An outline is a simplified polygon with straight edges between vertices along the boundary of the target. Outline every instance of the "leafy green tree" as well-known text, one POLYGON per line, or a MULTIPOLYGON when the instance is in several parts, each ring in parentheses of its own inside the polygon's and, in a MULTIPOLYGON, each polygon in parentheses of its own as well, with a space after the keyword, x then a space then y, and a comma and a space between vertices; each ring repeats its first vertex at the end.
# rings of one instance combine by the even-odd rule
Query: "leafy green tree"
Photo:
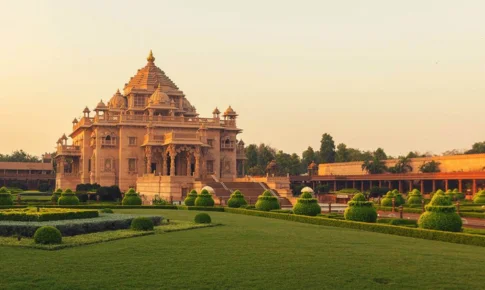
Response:
POLYGON ((473 144, 471 149, 465 152, 465 154, 478 154, 485 153, 485 141, 483 142, 478 142, 473 144))
POLYGON ((370 174, 379 174, 384 173, 387 169, 386 165, 385 165, 384 161, 381 160, 378 155, 374 155, 372 158, 368 159, 365 160, 362 165, 362 170, 366 171, 370 174))
POLYGON ((409 157, 405 156, 400 156, 398 159, 397 163, 392 167, 391 167, 387 170, 391 173, 404 173, 411 172, 413 169, 411 165, 410 164, 411 161, 409 157))
POLYGON ((12 152, 12 154, 0 154, 0 162, 41 162, 40 158, 36 156, 27 153, 21 149, 22 150, 17 150, 12 152))
POLYGON ((320 162, 325 163, 331 163, 335 162, 335 144, 333 139, 331 135, 330 135, 326 133, 322 135, 320 151, 320 162))
POLYGON ((387 154, 386 154, 382 148, 379 148, 374 151, 373 155, 380 160, 387 160, 388 158, 387 154))
POLYGON ((350 153, 346 145, 347 144, 341 143, 337 145, 337 149, 335 155, 335 161, 338 162, 349 162, 350 160, 350 153))
POLYGON ((301 159, 302 166, 304 169, 308 168, 309 164, 314 161, 314 162, 318 163, 318 157, 316 153, 311 146, 307 146, 309 147, 302 153, 302 161, 301 159))
POLYGON ((440 163, 433 160, 432 161, 426 162, 425 162, 420 166, 419 171, 423 173, 435 173, 440 172, 440 171, 439 167, 440 163))

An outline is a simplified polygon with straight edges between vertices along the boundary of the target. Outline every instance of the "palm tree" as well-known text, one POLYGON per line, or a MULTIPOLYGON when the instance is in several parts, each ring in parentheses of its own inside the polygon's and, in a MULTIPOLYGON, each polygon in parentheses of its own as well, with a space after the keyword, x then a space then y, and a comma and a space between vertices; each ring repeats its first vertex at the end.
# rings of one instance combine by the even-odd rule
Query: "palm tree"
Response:
POLYGON ((387 169, 387 168, 384 162, 378 157, 380 156, 373 156, 372 158, 366 159, 362 165, 362 170, 366 171, 370 174, 379 174, 384 173, 387 169))
POLYGON ((394 173, 404 173, 411 172, 413 169, 411 165, 410 164, 411 161, 409 157, 404 156, 400 156, 397 162, 393 167, 389 168, 389 172, 394 173))

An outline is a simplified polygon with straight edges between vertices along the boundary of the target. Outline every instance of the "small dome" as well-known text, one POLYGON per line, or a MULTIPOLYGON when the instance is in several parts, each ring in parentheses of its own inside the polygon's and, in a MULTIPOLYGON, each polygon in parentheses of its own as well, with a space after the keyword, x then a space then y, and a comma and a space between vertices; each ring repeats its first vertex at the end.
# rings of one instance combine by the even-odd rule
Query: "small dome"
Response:
POLYGON ((88 107, 86 106, 84 110, 83 109, 83 113, 90 113, 90 111, 88 107))
POLYGON ((77 118, 73 118, 75 119, 71 122, 74 124, 77 124, 78 122, 77 118))
POLYGON ((192 106, 190 102, 185 98, 183 98, 183 101, 182 106, 185 111, 190 112, 194 112, 196 111, 194 106, 192 106))
POLYGON ((241 139, 238 144, 242 146, 246 145, 245 144, 243 140, 241 139))
POLYGON ((111 108, 126 108, 126 100, 122 95, 118 89, 117 91, 112 97, 108 103, 110 109, 111 108))
POLYGON ((62 144, 62 141, 60 137, 56 143, 58 144, 62 144))
POLYGON ((308 187, 304 187, 301 191, 301 193, 305 193, 305 192, 309 193, 314 194, 314 190, 311 188, 307 186, 308 187))
POLYGON ((216 115, 220 114, 220 112, 218 108, 216 107, 212 113, 214 114, 218 114, 216 115))
POLYGON ((237 116, 236 112, 233 110, 231 106, 229 106, 224 113, 224 116, 237 116))
POLYGON ((149 104, 156 105, 170 104, 170 99, 168 95, 166 93, 162 92, 160 84, 160 82, 157 88, 153 94, 151 96, 149 100, 149 104))
POLYGON ((101 99, 100 101, 96 107, 95 110, 106 110, 107 108, 107 107, 101 99))
POLYGON ((210 194, 214 195, 215 193, 214 189, 212 187, 208 186, 204 186, 201 190, 201 191, 203 190, 207 190, 210 194))
POLYGON ((308 169, 313 169, 317 168, 317 165, 313 160, 310 165, 309 163, 308 169))
POLYGON ((63 140, 67 140, 68 139, 66 135, 64 133, 61 138, 63 140))

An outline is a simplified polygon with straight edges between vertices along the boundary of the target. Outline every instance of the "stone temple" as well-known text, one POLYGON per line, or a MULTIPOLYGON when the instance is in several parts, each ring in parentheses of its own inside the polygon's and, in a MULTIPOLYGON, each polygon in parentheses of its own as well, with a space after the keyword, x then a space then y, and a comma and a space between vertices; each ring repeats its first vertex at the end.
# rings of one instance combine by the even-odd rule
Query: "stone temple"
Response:
POLYGON ((210 118, 202 118, 180 89, 155 63, 155 58, 150 50, 146 65, 142 68, 125 84, 123 92, 117 91, 106 104, 101 100, 94 109, 94 117, 88 106, 84 109, 82 118, 73 120, 72 131, 69 136, 72 140, 72 145, 68 145, 68 138, 65 134, 57 140, 56 169, 56 188, 75 189, 78 184, 95 183, 105 186, 117 185, 123 191, 133 187, 141 194, 145 204, 149 204, 156 196, 167 200, 181 201, 192 188, 198 191, 205 186, 211 187, 216 203, 223 203, 235 189, 240 189, 252 204, 263 190, 270 190, 275 196, 279 196, 281 204, 290 204, 287 198, 291 193, 288 176, 273 176, 253 177, 244 176, 244 142, 236 137, 243 131, 236 126, 238 115, 230 105, 222 114, 216 106, 210 118))
POLYGON ((57 165, 56 188, 74 188, 81 183, 97 183, 103 186, 118 185, 122 191, 134 187, 148 198, 155 195, 176 200, 180 199, 193 188, 198 189, 206 185, 205 181, 234 180, 244 174, 244 143, 236 137, 242 130, 238 128, 236 122, 238 115, 230 106, 222 113, 216 107, 209 118, 201 118, 194 107, 179 88, 155 63, 155 58, 150 50, 146 65, 142 68, 125 84, 123 92, 117 91, 106 104, 101 100, 94 109, 94 116, 86 106, 81 119, 74 119, 72 132, 69 136, 72 140, 72 145, 67 144, 68 137, 64 134, 58 141, 56 160, 57 165))

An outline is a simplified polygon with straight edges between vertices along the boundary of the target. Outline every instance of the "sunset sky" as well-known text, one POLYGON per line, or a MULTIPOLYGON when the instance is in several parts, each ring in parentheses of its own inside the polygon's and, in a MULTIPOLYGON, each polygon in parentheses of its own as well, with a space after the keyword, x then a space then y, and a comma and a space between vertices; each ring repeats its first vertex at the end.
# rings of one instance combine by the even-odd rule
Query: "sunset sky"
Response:
POLYGON ((365 150, 383 147, 388 154, 397 155, 413 150, 441 153, 446 150, 468 148, 476 141, 485 141, 485 1, 410 1, 188 1, 0 1, 3 13, 0 19, 1 42, 0 49, 0 154, 19 149, 38 155, 54 150, 56 140, 64 133, 70 134, 73 118, 79 116, 86 105, 93 109, 101 98, 106 101, 145 65, 148 52, 152 49, 158 66, 176 83, 203 117, 209 117, 216 106, 223 111, 230 105, 239 113, 238 125, 245 131, 240 136, 247 144, 264 142, 284 151, 300 153, 310 145, 317 149, 322 133, 330 133, 336 142, 365 150))

